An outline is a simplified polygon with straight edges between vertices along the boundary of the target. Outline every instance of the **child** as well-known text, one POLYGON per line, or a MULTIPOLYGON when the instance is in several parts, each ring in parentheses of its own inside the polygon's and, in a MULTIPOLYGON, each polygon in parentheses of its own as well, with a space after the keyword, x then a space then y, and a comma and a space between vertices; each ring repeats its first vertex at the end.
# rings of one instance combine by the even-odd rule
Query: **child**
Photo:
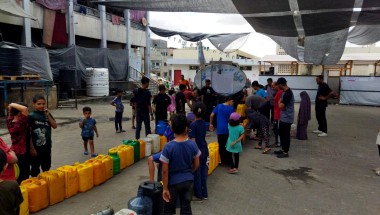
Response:
POLYGON ((116 133, 119 133, 124 132, 126 131, 122 129, 122 122, 123 116, 124 106, 122 102, 122 96, 123 92, 121 89, 117 89, 116 92, 117 96, 115 97, 111 103, 111 105, 116 107, 115 114, 115 125, 116 133))
MULTIPOLYGON (((4 182, 1 178, 0 181, 0 214, 3 215, 18 215, 19 213, 19 205, 23 202, 23 198, 21 192, 21 191, 16 181, 11 181, 5 180, 4 182)), ((0 149, 0 174, 1 176, 7 167, 7 156, 4 151, 0 149)))
POLYGON ((132 129, 136 129, 135 125, 136 117, 136 99, 135 97, 137 93, 137 89, 133 89, 132 94, 133 92, 133 95, 131 99, 130 100, 130 105, 132 108, 132 129))
POLYGON ((17 180, 19 184, 25 179, 29 178, 30 170, 29 156, 30 150, 29 151, 30 145, 30 141, 28 119, 28 108, 26 104, 20 103, 12 103, 8 105, 9 112, 8 110, 7 125, 8 129, 11 137, 12 143, 11 149, 16 153, 17 158, 17 162, 20 172, 19 176, 17 180))
POLYGON ((17 157, 15 153, 15 152, 8 148, 8 147, 5 143, 1 137, 0 139, 0 151, 3 151, 6 155, 6 161, 7 165, 4 169, 4 171, 1 167, 0 171, 2 171, 2 174, 0 174, 0 180, 16 180, 15 173, 14 164, 18 163, 17 162, 17 157))
POLYGON ((169 90, 169 95, 171 103, 168 107, 167 110, 169 113, 171 117, 174 113, 176 109, 175 96, 175 91, 173 90, 169 90))
POLYGON ((40 172, 40 167, 44 171, 48 171, 51 166, 51 149, 52 145, 51 134, 51 128, 56 129, 57 125, 53 117, 45 106, 46 102, 45 97, 42 95, 38 94, 33 97, 33 106, 35 110, 30 113, 28 118, 31 129, 32 144, 30 148, 31 160, 31 176, 36 177, 40 172))
POLYGON ((262 102, 260 97, 255 95, 249 97, 250 101, 249 103, 250 107, 251 108, 246 110, 246 114, 249 121, 247 125, 248 130, 249 129, 257 129, 257 135, 259 140, 258 145, 255 146, 255 149, 263 149, 262 153, 267 154, 271 149, 269 146, 269 125, 270 123, 268 118, 259 112, 259 110, 263 103, 262 102), (264 141, 264 147, 262 144, 264 141))
POLYGON ((242 152, 242 147, 241 140, 243 139, 244 135, 244 129, 242 125, 240 125, 240 119, 241 115, 235 112, 233 112, 230 116, 229 118, 228 125, 229 134, 226 147, 230 161, 231 167, 228 171, 228 173, 233 174, 238 173, 239 157, 239 153, 242 152))
POLYGON ((195 116, 195 120, 191 123, 190 128, 189 138, 195 141, 201 153, 199 160, 200 160, 200 164, 199 168, 194 173, 194 196, 193 201, 202 201, 203 199, 208 200, 207 182, 208 170, 207 163, 207 159, 209 155, 206 139, 206 126, 205 122, 202 118, 203 114, 206 113, 206 105, 202 102, 196 102, 193 107, 193 112, 195 116))
POLYGON ((176 214, 176 204, 177 198, 180 198, 180 214, 192 214, 191 207, 191 201, 193 181, 194 179, 193 173, 199 166, 199 157, 201 153, 194 141, 188 139, 187 118, 182 114, 175 114, 172 118, 171 123, 172 129, 175 134, 175 139, 165 145, 159 160, 162 162, 163 195, 164 203, 164 214, 176 214))
POLYGON ((88 151, 87 144, 89 142, 92 157, 96 157, 97 155, 94 151, 94 140, 93 142, 94 136, 94 130, 96 134, 96 137, 99 137, 96 125, 96 120, 92 118, 91 117, 91 108, 89 107, 85 107, 84 106, 83 111, 84 118, 80 120, 79 126, 82 130, 81 135, 84 142, 83 141, 84 149, 84 155, 88 155, 88 151))
MULTIPOLYGON (((379 127, 377 138, 376 143, 378 147, 379 157, 380 155, 380 129, 379 127)), ((376 168, 375 170, 376 174, 380 176, 380 168, 376 168)))
POLYGON ((219 152, 221 160, 221 164, 225 166, 229 166, 230 164, 230 160, 228 156, 227 157, 226 144, 228 137, 229 132, 228 129, 228 120, 230 116, 234 111, 233 105, 234 101, 232 97, 225 97, 224 100, 225 102, 216 106, 210 116, 210 124, 209 129, 210 131, 214 131, 215 129, 212 123, 214 118, 214 115, 216 115, 217 129, 217 138, 219 146, 219 152))
POLYGON ((162 165, 160 160, 161 152, 154 154, 148 157, 148 162, 149 178, 151 182, 154 182, 155 170, 155 165, 159 166, 158 167, 158 171, 157 180, 159 183, 162 179, 162 165))

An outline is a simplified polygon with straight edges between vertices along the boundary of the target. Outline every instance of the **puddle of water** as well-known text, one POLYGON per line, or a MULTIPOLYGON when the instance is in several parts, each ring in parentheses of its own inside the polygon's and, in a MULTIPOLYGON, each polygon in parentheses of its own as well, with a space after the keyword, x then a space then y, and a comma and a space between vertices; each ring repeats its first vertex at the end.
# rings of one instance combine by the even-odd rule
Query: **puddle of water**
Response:
POLYGON ((292 184, 292 181, 299 180, 305 183, 305 184, 309 184, 310 181, 314 181, 319 182, 314 176, 310 174, 312 172, 312 168, 306 167, 301 167, 294 169, 283 169, 285 170, 274 169, 266 167, 268 169, 275 173, 283 176, 288 182, 292 184))

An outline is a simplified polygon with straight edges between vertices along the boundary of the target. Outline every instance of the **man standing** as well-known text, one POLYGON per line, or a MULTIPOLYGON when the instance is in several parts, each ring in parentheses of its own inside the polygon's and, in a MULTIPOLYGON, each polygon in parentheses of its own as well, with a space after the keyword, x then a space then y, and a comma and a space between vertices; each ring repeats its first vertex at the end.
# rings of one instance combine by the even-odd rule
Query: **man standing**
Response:
POLYGON ((277 80, 277 86, 284 91, 279 102, 280 115, 279 132, 280 139, 282 150, 280 150, 273 152, 278 155, 276 156, 279 158, 284 158, 289 157, 288 150, 289 152, 290 144, 290 136, 291 124, 293 123, 294 119, 294 96, 292 90, 287 86, 287 82, 285 78, 281 77, 277 80))
POLYGON ((327 125, 326 114, 327 100, 333 96, 333 92, 332 91, 329 87, 324 81, 324 75, 320 75, 316 77, 316 82, 318 85, 318 89, 315 102, 315 107, 316 117, 319 125, 317 130, 316 130, 312 132, 318 134, 319 137, 326 137, 327 135, 327 125))
POLYGON ((161 84, 158 88, 159 88, 159 94, 158 94, 153 98, 153 102, 155 117, 156 128, 159 121, 163 121, 167 120, 167 109, 170 104, 171 104, 171 100, 169 96, 166 94, 166 90, 165 86, 161 84))
POLYGON ((139 88, 135 97, 136 113, 136 133, 135 135, 136 139, 140 139, 140 133, 142 126, 142 122, 144 122, 146 135, 151 134, 150 120, 150 116, 154 116, 153 115, 151 107, 151 100, 152 96, 151 93, 148 88, 149 86, 149 78, 145 77, 144 76, 141 80, 141 85, 143 85, 139 88))
POLYGON ((202 101, 206 106, 206 112, 205 121, 208 122, 209 120, 210 115, 214 108, 215 104, 214 105, 215 92, 213 88, 211 87, 211 83, 210 79, 206 79, 205 81, 205 85, 201 90, 201 95, 202 101))
POLYGON ((184 75, 181 75, 181 79, 179 81, 179 85, 183 84, 184 85, 186 86, 186 90, 190 90, 191 88, 188 80, 184 79, 184 75))
POLYGON ((186 88, 186 86, 182 84, 179 85, 179 90, 176 94, 175 98, 176 106, 176 113, 179 114, 185 114, 185 105, 187 101, 185 96, 184 92, 186 88))

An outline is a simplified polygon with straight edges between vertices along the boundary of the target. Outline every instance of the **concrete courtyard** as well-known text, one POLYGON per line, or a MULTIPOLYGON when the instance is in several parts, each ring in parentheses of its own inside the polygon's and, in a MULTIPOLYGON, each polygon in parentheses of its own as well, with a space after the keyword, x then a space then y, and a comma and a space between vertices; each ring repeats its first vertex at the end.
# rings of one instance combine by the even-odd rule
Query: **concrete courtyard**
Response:
MULTIPOLYGON (((235 175, 227 174, 225 167, 218 167, 208 179, 209 200, 198 203, 192 203, 193 214, 200 215, 212 214, 259 215, 270 214, 293 215, 311 215, 326 214, 330 215, 351 214, 371 215, 380 214, 380 195, 377 189, 380 187, 380 177, 374 174, 373 169, 380 166, 380 159, 375 142, 380 122, 380 109, 376 107, 331 105, 327 108, 328 130, 328 137, 318 137, 310 131, 317 129, 314 111, 308 129, 309 140, 301 141, 291 138, 290 158, 280 159, 276 158, 272 153, 264 155, 258 150, 254 149, 255 140, 246 140, 240 160, 239 173, 235 175)), ((80 105, 78 109, 59 109, 51 111, 59 124, 57 129, 53 131, 52 168, 84 161, 91 157, 83 155, 83 148, 78 121, 82 114, 81 108, 85 105, 91 106, 93 110, 93 116, 97 121, 100 137, 95 140, 95 148, 97 153, 106 154, 109 148, 119 145, 123 139, 133 139, 135 130, 131 130, 131 121, 124 121, 123 125, 127 133, 115 133, 114 122, 109 120, 114 114, 114 108, 106 102, 93 102, 80 105)), ((81 193, 35 214, 40 215, 57 215, 61 214, 80 215, 92 214, 105 208, 109 205, 117 211, 123 208, 127 208, 128 200, 136 196, 138 185, 148 179, 147 158, 129 167, 103 184, 85 193, 81 193)), ((128 101, 124 101, 126 108, 125 117, 131 117, 131 112, 128 101)), ((208 137, 208 142, 216 141, 216 135, 212 132, 208 137)), ((10 144, 9 135, 1 135, 6 142, 10 144)), ((6 133, 6 129, 1 128, 0 133, 6 133)), ((295 111, 298 112, 298 104, 295 111)))

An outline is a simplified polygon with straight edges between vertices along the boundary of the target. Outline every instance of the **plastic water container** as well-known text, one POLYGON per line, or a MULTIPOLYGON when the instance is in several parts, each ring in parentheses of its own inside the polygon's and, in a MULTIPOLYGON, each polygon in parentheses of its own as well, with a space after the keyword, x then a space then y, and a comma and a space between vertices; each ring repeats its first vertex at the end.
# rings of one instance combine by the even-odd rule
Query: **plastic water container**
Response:
POLYGON ((244 117, 246 116, 245 113, 246 109, 246 105, 244 104, 238 104, 237 106, 236 113, 240 114, 243 118, 244 117))
POLYGON ((131 146, 133 147, 134 155, 134 163, 138 162, 140 159, 140 142, 137 140, 124 140, 121 142, 125 145, 131 146))
POLYGON ((115 213, 115 215, 138 215, 135 211, 128 209, 123 209, 115 213))
POLYGON ((120 173, 120 158, 118 154, 118 152, 116 148, 113 148, 109 150, 108 153, 112 159, 113 161, 113 174, 115 175, 120 173))
POLYGON ((193 112, 188 112, 187 116, 186 117, 188 121, 194 121, 195 120, 195 116, 193 112))
POLYGON ((22 192, 23 202, 20 204, 19 215, 29 215, 29 206, 28 193, 27 188, 23 187, 25 186, 20 186, 21 194, 22 192))
POLYGON ((120 170, 125 169, 127 166, 127 151, 125 149, 118 147, 116 147, 109 150, 116 150, 117 154, 119 155, 120 161, 120 170))
POLYGON ((145 141, 142 139, 139 140, 140 146, 140 160, 144 158, 145 156, 145 141))
POLYGON ((29 211, 33 213, 41 210, 49 206, 49 198, 48 187, 47 182, 43 179, 38 179, 37 177, 33 177, 25 180, 20 185, 26 188, 28 193, 29 211))
POLYGON ((77 164, 76 166, 77 168, 79 180, 79 192, 85 192, 93 188, 94 184, 93 167, 92 165, 84 164, 77 164))
POLYGON ((166 129, 167 125, 168 124, 164 121, 158 121, 157 125, 156 126, 156 133, 160 135, 163 135, 166 129))
POLYGON ((97 186, 105 182, 106 180, 105 173, 106 171, 105 164, 99 160, 97 160, 93 158, 94 159, 90 159, 86 161, 85 160, 85 164, 91 165, 93 168, 93 180, 94 186, 97 186))
POLYGON ((160 150, 160 136, 157 134, 150 134, 146 136, 152 138, 153 142, 152 143, 152 153, 158 153, 160 150))
POLYGON ((48 186, 49 196, 49 205, 53 205, 60 202, 64 200, 65 196, 65 177, 63 172, 56 170, 48 170, 50 171, 43 172, 38 175, 38 179, 43 179, 47 182, 48 186))
POLYGON ((109 94, 109 73, 107 68, 86 68, 86 75, 87 95, 90 96, 108 96, 109 94))
POLYGON ((99 155, 94 159, 99 160, 105 164, 106 172, 105 171, 106 180, 107 180, 113 177, 113 160, 111 156, 107 155, 99 155))
POLYGON ((140 187, 138 193, 137 197, 134 197, 128 201, 128 209, 130 209, 134 211, 139 215, 152 215, 152 206, 153 204, 151 198, 143 195, 143 191, 140 187))
POLYGON ((77 170, 75 166, 66 165, 58 168, 57 169, 57 170, 63 172, 65 176, 65 198, 69 198, 77 194, 79 189, 79 179, 77 170))
MULTIPOLYGON (((117 147, 119 151, 120 150, 121 150, 125 152, 126 153, 125 157, 126 155, 126 167, 131 166, 134 162, 134 148, 132 146, 128 145, 126 145, 122 144, 117 147)), ((139 154, 138 156, 140 156, 139 154)))
POLYGON ((142 189, 143 191, 143 196, 147 196, 151 198, 152 202, 152 215, 161 215, 163 212, 163 200, 162 196, 163 188, 162 184, 159 182, 153 182, 147 181, 145 182, 144 182, 139 185, 139 189, 142 189))
POLYGON ((167 140, 165 136, 161 135, 160 136, 160 151, 162 151, 164 147, 167 142, 167 140))
POLYGON ((146 137, 147 138, 143 138, 143 139, 145 143, 145 156, 150 156, 152 153, 152 145, 153 141, 152 138, 146 137))

